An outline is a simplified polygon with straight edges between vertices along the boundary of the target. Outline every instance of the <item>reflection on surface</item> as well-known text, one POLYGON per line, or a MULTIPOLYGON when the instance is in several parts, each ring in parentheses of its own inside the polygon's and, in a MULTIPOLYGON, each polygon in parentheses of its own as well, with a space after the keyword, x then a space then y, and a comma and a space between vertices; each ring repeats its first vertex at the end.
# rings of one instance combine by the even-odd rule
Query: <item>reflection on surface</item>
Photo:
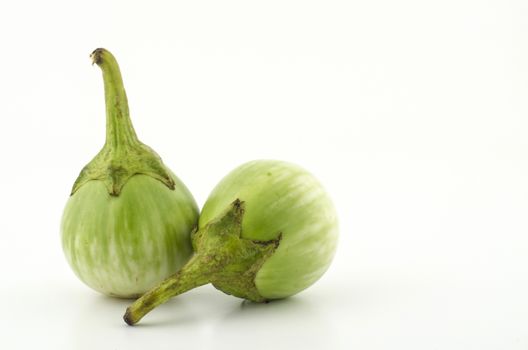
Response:
POLYGON ((218 341, 227 348, 229 344, 248 345, 252 348, 273 349, 291 349, 295 347, 302 347, 308 344, 315 349, 326 348, 331 349, 334 342, 334 332, 331 324, 325 319, 324 310, 316 308, 316 299, 305 298, 301 295, 285 299, 273 301, 269 303, 255 303, 248 301, 239 301, 239 305, 234 308, 213 324, 210 347, 213 348, 218 341))
POLYGON ((110 298, 88 291, 79 297, 79 305, 71 306, 76 308, 77 312, 70 325, 70 329, 65 329, 64 335, 68 348, 81 350, 86 349, 175 349, 187 347, 191 349, 256 349, 260 348, 279 349, 310 344, 315 348, 331 348, 335 341, 332 323, 326 316, 325 309, 317 307, 317 298, 302 295, 265 304, 253 303, 223 294, 210 286, 205 286, 180 296, 157 308, 145 317, 137 326, 131 327, 126 325, 122 319, 125 309, 132 301, 110 298))
POLYGON ((125 324, 122 318, 127 306, 133 301, 111 298, 87 290, 79 299, 79 305, 75 305, 78 311, 77 316, 71 321, 71 330, 66 330, 64 335, 67 340, 68 348, 75 349, 121 349, 126 348, 127 350, 140 349, 144 350, 153 348, 160 349, 173 349, 177 341, 177 346, 196 345, 203 333, 204 325, 211 321, 211 316, 221 311, 226 305, 226 298, 212 287, 202 287, 173 299, 157 308, 143 318, 137 326, 131 327, 125 324))
MULTIPOLYGON (((202 302, 203 297, 199 294, 186 301, 180 300, 185 298, 175 298, 145 317, 143 321, 138 326, 132 327, 126 325, 122 318, 126 308, 133 301, 112 298, 91 293, 79 308, 78 317, 73 321, 69 349, 120 349, 124 348, 131 349, 150 349, 153 344, 158 348, 158 342, 163 342, 184 329, 189 329, 201 316, 192 308, 187 307, 187 304, 196 304, 202 302)), ((168 343, 160 348, 170 348, 168 343)))

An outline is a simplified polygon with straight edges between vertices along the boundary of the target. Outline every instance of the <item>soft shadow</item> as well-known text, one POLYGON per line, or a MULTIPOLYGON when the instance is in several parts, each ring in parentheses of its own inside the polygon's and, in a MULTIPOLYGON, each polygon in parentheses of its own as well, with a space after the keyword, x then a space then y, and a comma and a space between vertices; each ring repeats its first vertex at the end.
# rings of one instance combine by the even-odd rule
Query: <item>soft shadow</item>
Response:
POLYGON ((222 302, 219 297, 218 292, 214 291, 212 295, 205 287, 200 289, 191 291, 187 294, 179 296, 170 300, 166 303, 153 310, 142 319, 134 328, 162 328, 187 327, 192 326, 197 323, 203 322, 205 317, 210 309, 222 302))
MULTIPOLYGON (((176 297, 150 313, 137 325, 133 327, 127 325, 122 318, 126 309, 134 300, 130 300, 113 298, 93 293, 86 296, 79 308, 78 314, 71 322, 71 327, 67 337, 68 341, 67 348, 76 349, 122 348, 126 348, 135 348, 143 343, 147 344, 153 333, 158 333, 158 328, 163 332, 167 332, 166 327, 179 328, 185 328, 199 320, 201 316, 191 308, 187 307, 187 302, 196 302, 192 300, 181 300, 176 297)), ((201 300, 200 296, 191 299, 201 300)))
POLYGON ((248 301, 241 301, 220 319, 213 327, 214 339, 220 339, 224 343, 235 344, 254 343, 257 338, 259 348, 266 348, 275 349, 279 343, 281 348, 289 348, 309 345, 314 348, 334 348, 335 334, 332 324, 327 318, 323 309, 317 306, 317 300, 301 295, 265 303, 256 303, 248 301))

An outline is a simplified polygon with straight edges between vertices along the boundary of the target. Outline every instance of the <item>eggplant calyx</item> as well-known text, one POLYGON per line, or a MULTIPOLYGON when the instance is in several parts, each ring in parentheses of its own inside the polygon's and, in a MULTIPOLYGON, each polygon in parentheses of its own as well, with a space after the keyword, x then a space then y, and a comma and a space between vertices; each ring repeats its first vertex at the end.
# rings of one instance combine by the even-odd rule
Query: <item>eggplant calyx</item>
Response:
POLYGON ((257 302, 263 302, 268 300, 261 296, 255 284, 255 276, 267 259, 275 252, 279 245, 282 237, 280 232, 275 239, 267 241, 260 241, 242 238, 242 221, 245 210, 245 203, 237 199, 231 205, 227 212, 217 220, 213 221, 193 234, 193 245, 197 253, 207 258, 210 266, 215 271, 210 280, 214 287, 227 294, 257 302))
POLYGON ((145 315, 157 306, 176 296, 189 290, 208 283, 212 283, 214 287, 227 294, 257 302, 268 302, 259 292, 255 284, 255 276, 267 259, 274 254, 280 243, 283 234, 278 233, 277 238, 267 241, 259 241, 242 238, 242 221, 244 214, 244 202, 237 199, 229 207, 225 213, 192 234, 193 247, 196 253, 181 270, 141 297, 128 307, 124 316, 125 322, 130 325, 134 325, 145 315))
POLYGON ((92 64, 96 64, 101 68, 103 75, 106 111, 106 140, 102 149, 89 164, 84 167, 74 184, 71 192, 72 196, 82 185, 91 180, 99 180, 103 181, 110 195, 115 196, 119 195, 123 187, 130 177, 136 174, 141 174, 150 176, 162 182, 170 189, 174 189, 174 181, 158 155, 151 148, 139 141, 130 119, 128 102, 119 66, 115 58, 108 50, 100 48, 91 53, 92 64))
POLYGON ((125 149, 117 150, 112 147, 105 145, 101 151, 94 157, 94 159, 83 168, 74 184, 70 195, 73 195, 82 185, 91 180, 101 180, 105 185, 109 194, 113 196, 119 196, 125 183, 134 175, 139 174, 147 175, 164 183, 169 189, 174 190, 175 183, 161 159, 154 151, 144 144, 140 143, 139 144, 125 147, 125 149))

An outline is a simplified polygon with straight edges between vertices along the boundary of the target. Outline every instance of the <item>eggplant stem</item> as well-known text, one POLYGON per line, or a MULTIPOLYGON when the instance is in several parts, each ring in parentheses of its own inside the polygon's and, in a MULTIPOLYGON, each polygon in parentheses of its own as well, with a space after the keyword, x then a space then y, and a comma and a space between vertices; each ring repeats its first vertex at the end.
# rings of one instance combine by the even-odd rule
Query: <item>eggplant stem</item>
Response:
POLYGON ((198 255, 194 255, 181 270, 176 273, 165 280, 159 285, 145 294, 128 307, 123 318, 126 323, 131 326, 140 321, 145 315, 158 306, 166 302, 171 298, 197 287, 204 285, 210 282, 209 276, 207 276, 203 273, 204 269, 202 264, 198 255))
POLYGON ((189 262, 178 272, 134 302, 126 311, 124 319, 127 324, 134 325, 146 314, 172 297, 179 295, 191 289, 208 283, 227 294, 257 302, 268 301, 260 293, 255 284, 255 276, 268 258, 272 256, 279 245, 282 237, 281 233, 277 233, 277 238, 267 241, 258 241, 242 238, 242 220, 245 210, 244 202, 236 199, 226 210, 215 219, 196 231, 192 234, 193 246, 196 252, 189 262))
POLYGON ((106 107, 106 142, 109 146, 116 147, 124 145, 135 145, 139 142, 131 121, 129 114, 129 110, 127 97, 118 63, 114 56, 107 50, 102 48, 98 48, 92 52, 90 56, 93 63, 98 65, 102 71, 103 75, 104 86, 106 107))
POLYGON ((98 48, 90 55, 93 64, 97 64, 101 68, 104 82, 106 113, 106 140, 102 149, 82 170, 72 188, 71 195, 87 182, 93 180, 103 181, 109 194, 113 196, 119 196, 128 179, 136 174, 146 175, 160 181, 173 191, 175 187, 175 182, 170 172, 164 165, 160 157, 151 148, 139 141, 130 120, 128 103, 119 66, 114 56, 106 49, 98 48))

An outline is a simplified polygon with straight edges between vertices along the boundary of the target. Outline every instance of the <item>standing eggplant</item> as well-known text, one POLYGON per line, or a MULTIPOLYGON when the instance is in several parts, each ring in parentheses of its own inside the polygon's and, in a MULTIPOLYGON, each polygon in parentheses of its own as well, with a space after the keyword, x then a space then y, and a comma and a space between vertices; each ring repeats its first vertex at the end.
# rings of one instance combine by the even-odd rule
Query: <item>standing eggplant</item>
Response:
POLYGON ((127 99, 118 64, 113 55, 105 49, 96 49, 91 55, 92 61, 100 67, 103 73, 106 108, 106 141, 102 149, 89 164, 84 167, 74 184, 63 214, 61 226, 62 246, 67 259, 77 276, 90 287, 107 295, 125 298, 136 298, 182 267, 192 255, 190 233, 198 219, 198 209, 194 199, 183 183, 164 165, 160 157, 150 148, 138 140, 130 119, 127 99))

